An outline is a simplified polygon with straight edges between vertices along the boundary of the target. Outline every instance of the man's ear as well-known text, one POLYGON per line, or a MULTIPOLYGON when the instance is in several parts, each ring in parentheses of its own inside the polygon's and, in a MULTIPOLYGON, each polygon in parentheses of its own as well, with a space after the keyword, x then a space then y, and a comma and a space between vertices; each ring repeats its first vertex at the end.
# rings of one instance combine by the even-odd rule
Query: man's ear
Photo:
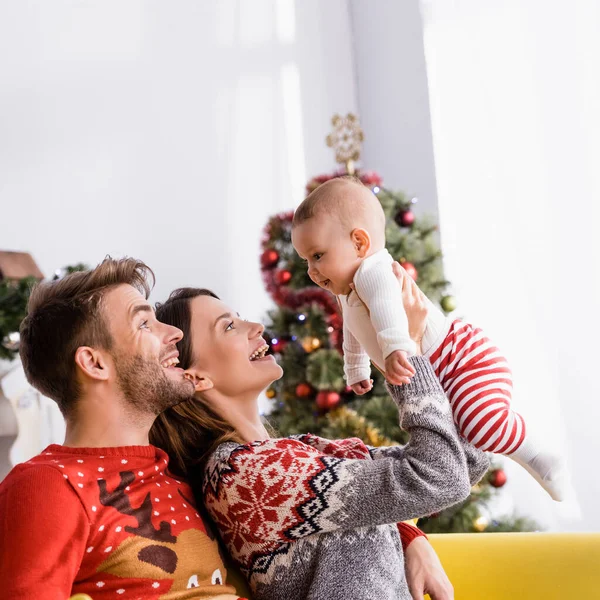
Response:
POLYGON ((357 257, 364 258, 370 249, 371 245, 371 242, 369 234, 365 229, 357 228, 351 231, 351 239, 357 253, 357 257))
POLYGON ((190 381, 194 384, 195 392, 204 392, 212 389, 214 385, 211 379, 204 373, 198 371, 194 369, 189 369, 184 372, 184 377, 190 381))
POLYGON ((104 352, 87 346, 81 346, 76 349, 75 358, 76 364, 85 376, 98 381, 104 381, 108 379, 109 375, 109 370, 107 361, 104 352))

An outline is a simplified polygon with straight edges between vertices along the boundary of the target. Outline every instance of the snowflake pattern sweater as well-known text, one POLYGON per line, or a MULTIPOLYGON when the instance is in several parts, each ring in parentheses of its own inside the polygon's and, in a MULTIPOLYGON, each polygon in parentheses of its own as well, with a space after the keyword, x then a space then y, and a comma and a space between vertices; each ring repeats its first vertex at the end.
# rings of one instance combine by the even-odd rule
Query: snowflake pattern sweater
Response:
POLYGON ((95 600, 135 599, 154 600, 210 599, 234 600, 238 598, 233 587, 225 585, 226 573, 216 540, 205 527, 195 508, 191 490, 187 484, 167 475, 168 457, 163 451, 152 446, 137 446, 106 448, 69 448, 53 444, 39 455, 13 469, 0 486, 0 597, 15 600, 65 600, 73 593, 87 593, 95 600))
POLYGON ((308 435, 243 444, 223 443, 213 454, 207 464, 203 490, 205 503, 230 553, 248 579, 256 600, 332 600, 411 599, 405 577, 402 547, 396 523, 435 512, 465 499, 472 485, 482 477, 489 465, 486 456, 460 438, 453 423, 449 404, 429 362, 421 357, 411 357, 416 373, 410 385, 390 388, 399 409, 401 426, 410 433, 410 443, 404 447, 368 448, 358 439, 331 441, 308 435))

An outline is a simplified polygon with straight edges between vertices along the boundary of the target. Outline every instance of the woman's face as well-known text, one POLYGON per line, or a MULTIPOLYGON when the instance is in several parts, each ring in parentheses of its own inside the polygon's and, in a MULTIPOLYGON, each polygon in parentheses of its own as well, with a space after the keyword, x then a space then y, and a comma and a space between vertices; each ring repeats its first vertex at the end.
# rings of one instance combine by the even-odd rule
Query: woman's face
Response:
POLYGON ((284 373, 273 357, 264 355, 268 347, 262 336, 264 328, 261 324, 245 321, 221 300, 208 296, 199 296, 191 300, 191 337, 194 358, 192 367, 206 375, 211 381, 215 390, 229 397, 258 393, 284 373))

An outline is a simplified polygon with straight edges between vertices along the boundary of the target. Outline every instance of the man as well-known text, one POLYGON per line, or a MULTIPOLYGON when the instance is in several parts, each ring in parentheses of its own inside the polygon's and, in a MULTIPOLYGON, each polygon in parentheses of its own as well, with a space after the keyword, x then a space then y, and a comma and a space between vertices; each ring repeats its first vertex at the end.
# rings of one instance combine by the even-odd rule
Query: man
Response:
MULTIPOLYGON (((42 393, 57 402, 67 423, 65 445, 53 445, 29 461, 15 467, 0 486, 0 580, 4 598, 17 599, 64 600, 73 593, 87 593, 95 600, 110 598, 208 598, 231 600, 238 598, 233 587, 225 584, 226 572, 216 542, 202 522, 187 484, 168 475, 168 456, 148 443, 148 433, 156 416, 170 406, 191 398, 194 388, 177 366, 177 344, 183 336, 180 330, 158 322, 147 300, 154 277, 145 263, 129 258, 118 260, 107 258, 92 271, 74 273, 58 281, 39 284, 31 294, 27 316, 21 327, 21 358, 28 381, 42 393)), ((452 589, 435 554, 424 537, 413 539, 406 552, 407 577, 415 598, 427 590, 435 600, 452 599, 452 589)))

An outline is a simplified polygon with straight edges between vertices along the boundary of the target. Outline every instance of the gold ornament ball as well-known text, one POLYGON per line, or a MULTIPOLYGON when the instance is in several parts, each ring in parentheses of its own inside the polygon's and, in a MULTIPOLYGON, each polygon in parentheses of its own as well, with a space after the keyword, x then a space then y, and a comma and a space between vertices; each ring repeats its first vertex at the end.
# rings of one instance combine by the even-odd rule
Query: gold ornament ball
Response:
POLYGON ((308 354, 319 348, 321 345, 320 338, 309 336, 302 339, 301 343, 304 349, 308 354))
POLYGON ((275 398, 276 394, 276 392, 273 388, 269 388, 265 393, 268 398, 271 399, 275 398))
POLYGON ((477 531, 482 532, 487 528, 489 524, 489 520, 485 516, 481 516, 474 520, 474 527, 477 531))
POLYGON ((452 311, 456 310, 457 304, 455 297, 449 295, 442 297, 440 302, 442 309, 447 313, 454 312, 452 311))

